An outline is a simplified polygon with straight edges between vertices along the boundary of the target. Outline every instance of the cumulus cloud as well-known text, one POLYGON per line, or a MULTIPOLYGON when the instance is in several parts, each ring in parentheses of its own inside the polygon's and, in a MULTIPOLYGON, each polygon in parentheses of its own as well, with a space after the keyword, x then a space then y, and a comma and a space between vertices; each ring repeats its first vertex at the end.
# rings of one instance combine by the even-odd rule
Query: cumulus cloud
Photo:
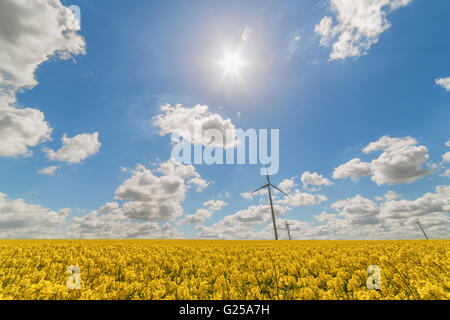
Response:
POLYGON ((248 200, 252 200, 253 199, 253 195, 255 195, 250 192, 244 192, 246 193, 241 193, 241 195, 244 199, 248 200))
POLYGON ((394 191, 388 191, 384 196, 386 200, 393 200, 398 198, 402 196, 398 194, 394 191))
POLYGON ((187 183, 189 186, 192 185, 196 187, 197 192, 201 192, 205 188, 211 184, 205 180, 201 178, 200 174, 198 173, 193 165, 182 165, 178 163, 172 159, 169 160, 160 164, 157 171, 167 176, 178 176, 184 179, 189 179, 187 183))
POLYGON ((72 55, 85 54, 85 43, 83 38, 76 33, 81 29, 74 15, 70 10, 61 4, 59 0, 37 0, 32 2, 24 0, 3 0, 0 4, 0 45, 3 53, 0 57, 0 83, 4 86, 16 89, 25 87, 29 88, 38 85, 34 74, 37 67, 52 56, 56 56, 62 59, 69 59, 72 55))
POLYGON ((338 211, 338 216, 342 216, 346 218, 349 223, 353 225, 368 224, 375 224, 379 222, 378 216, 379 212, 378 206, 371 200, 363 197, 359 195, 355 196, 355 197, 343 200, 338 200, 330 206, 338 211))
POLYGON ((301 192, 300 190, 296 189, 294 193, 289 195, 289 197, 285 197, 280 200, 277 200, 278 203, 281 203, 290 206, 294 207, 307 206, 319 204, 327 200, 327 197, 324 195, 318 195, 306 193, 301 192))
POLYGON ((208 106, 204 105, 197 105, 192 108, 187 108, 181 105, 172 106, 167 104, 160 107, 163 113, 153 117, 153 124, 160 129, 159 134, 162 136, 169 134, 176 134, 192 144, 200 144, 209 147, 219 147, 228 148, 236 146, 236 140, 235 127, 230 119, 225 119, 219 114, 210 112, 208 106), (205 135, 206 131, 211 129, 218 131, 222 135, 223 141, 217 141, 212 137, 205 135), (229 135, 227 138, 227 130, 229 135))
POLYGON ((444 162, 450 162, 450 152, 446 152, 446 153, 442 155, 442 158, 444 162))
POLYGON ((341 165, 334 170, 333 175, 333 179, 344 179, 349 177, 353 180, 357 181, 360 177, 368 175, 371 173, 371 167, 370 163, 365 162, 361 162, 360 158, 355 158, 346 163, 341 165))
POLYGON ((443 78, 437 79, 436 78, 435 83, 443 88, 447 91, 450 91, 450 77, 445 77, 447 78, 443 78))
MULTIPOLYGON (((268 229, 260 231, 255 230, 255 225, 260 225, 271 221, 271 210, 269 205, 258 205, 256 206, 251 206, 246 209, 237 211, 236 213, 226 216, 221 220, 211 226, 199 225, 196 227, 198 231, 198 236, 202 238, 229 239, 273 239, 273 232, 268 229)), ((277 217, 284 214, 291 209, 286 206, 274 205, 274 210, 277 217)))
POLYGON ((319 215, 315 215, 314 218, 316 220, 321 222, 328 221, 336 219, 336 214, 331 214, 324 211, 322 211, 319 215))
POLYGON ((213 212, 222 210, 223 207, 227 204, 225 201, 221 200, 211 200, 204 203, 203 204, 204 208, 198 209, 194 214, 188 215, 182 220, 178 223, 180 224, 184 222, 184 223, 195 224, 201 223, 208 219, 212 216, 213 212))
POLYGON ((126 201, 122 207, 124 215, 131 218, 146 220, 165 220, 172 221, 183 214, 183 209, 181 204, 185 199, 187 190, 192 186, 199 186, 198 179, 203 180, 192 165, 181 165, 170 159, 166 162, 161 164, 155 171, 163 175, 157 176, 150 170, 140 164, 133 170, 131 170, 131 177, 120 185, 115 192, 115 198, 119 200, 126 201), (198 178, 197 180, 191 178, 198 178))
POLYGON ((46 167, 39 170, 38 173, 44 175, 54 175, 56 172, 60 167, 61 166, 48 166, 50 167, 46 167))
POLYGON ((297 185, 295 182, 295 178, 297 177, 291 177, 293 178, 283 180, 278 186, 281 190, 287 193, 290 193, 297 185))
POLYGON ((379 157, 371 162, 372 175, 371 179, 379 185, 387 183, 410 183, 432 172, 422 168, 422 165, 428 161, 429 157, 427 148, 423 145, 417 146, 417 140, 411 137, 399 138, 392 138, 388 136, 384 136, 377 141, 371 143, 362 151, 365 153, 381 150, 383 151, 379 157))
POLYGON ((8 195, 0 192, 0 238, 59 238, 63 236, 61 230, 66 218, 66 212, 58 213, 42 206, 41 205, 31 204, 22 199, 12 199, 8 197, 8 195))
POLYGON ((413 201, 403 200, 393 201, 395 200, 388 201, 382 206, 381 213, 382 217, 394 218, 396 219, 429 215, 430 214, 448 214, 450 211, 450 186, 437 186, 434 193, 427 193, 413 201))
MULTIPOLYGON (((273 230, 267 228, 257 231, 254 227, 267 223, 272 220, 270 205, 266 204, 261 204, 259 205, 252 205, 247 208, 226 216, 221 220, 210 226, 206 226, 200 224, 196 226, 199 238, 230 239, 273 239, 273 230)), ((279 217, 292 209, 290 207, 278 204, 274 204, 274 211, 276 216, 279 217)))
POLYGON ((378 201, 389 200, 394 200, 402 196, 398 194, 394 191, 389 191, 385 193, 383 197, 376 197, 374 198, 378 201))
POLYGON ((42 149, 46 152, 48 159, 64 162, 71 163, 78 163, 92 155, 96 154, 100 150, 101 144, 98 139, 98 132, 90 134, 87 133, 78 135, 72 138, 68 138, 65 133, 61 139, 63 146, 59 150, 55 151, 51 149, 46 148, 42 149))
POLYGON ((43 113, 37 109, 16 107, 16 92, 25 88, 30 89, 38 84, 34 74, 38 66, 52 57, 67 59, 74 55, 85 54, 85 43, 83 38, 76 33, 81 29, 72 12, 57 0, 37 0, 32 2, 24 0, 5 0, 0 2, 0 47, 2 51, 0 57, 0 156, 10 157, 15 156, 29 156, 33 153, 28 149, 49 140, 52 130, 46 121, 43 113))
MULTIPOLYGON (((293 207, 307 206, 319 204, 327 200, 327 198, 325 195, 317 194, 313 194, 302 192, 298 189, 294 188, 298 185, 294 182, 296 177, 291 177, 293 178, 283 180, 279 185, 279 188, 283 191, 289 195, 287 197, 274 188, 272 188, 272 195, 274 203, 277 204, 293 207)), ((252 200, 254 196, 267 196, 267 189, 263 188, 253 193, 249 192, 241 193, 242 197, 248 200, 252 200)), ((324 179, 320 182, 324 183, 324 179)), ((317 180, 313 182, 318 182, 317 180)))
POLYGON ((65 232, 65 236, 69 238, 86 239, 99 238, 103 239, 132 238, 182 238, 182 233, 175 229, 168 223, 160 224, 156 222, 145 221, 145 222, 131 220, 127 216, 123 214, 123 211, 116 202, 109 202, 97 210, 92 211, 84 216, 74 217, 68 226, 65 232))
POLYGON ((448 238, 450 230, 450 217, 448 213, 450 209, 450 186, 437 186, 435 192, 427 193, 413 201, 388 199, 394 194, 387 193, 381 203, 377 204, 373 201, 360 195, 334 202, 331 206, 337 213, 330 213, 323 211, 314 217, 321 225, 306 222, 299 224, 299 230, 291 230, 292 239, 412 239, 423 238, 422 233, 416 223, 418 217, 430 238, 448 238))
POLYGON ((334 41, 332 45, 332 50, 330 54, 330 60, 345 59, 351 57, 356 57, 367 54, 372 45, 378 42, 380 35, 391 26, 387 19, 387 15, 396 10, 409 4, 412 0, 360 0, 356 1, 350 0, 330 0, 330 9, 335 15, 336 24, 333 23, 333 18, 329 16, 324 17, 315 28, 315 32, 321 36, 320 44, 327 47, 331 41, 334 41))
POLYGON ((321 189, 320 186, 329 186, 333 184, 330 180, 317 173, 318 172, 310 173, 309 171, 305 171, 301 176, 301 180, 305 189, 309 189, 309 185, 313 186, 312 191, 318 191, 321 189), (319 188, 314 188, 314 187, 318 187, 319 188))
MULTIPOLYGON (((413 201, 403 200, 398 200, 398 194, 391 192, 387 192, 379 204, 370 199, 359 195, 349 198, 335 201, 331 206, 335 213, 331 213, 323 211, 319 214, 314 216, 314 220, 319 224, 292 219, 286 220, 291 224, 290 229, 292 239, 416 239, 424 238, 415 221, 419 218, 427 233, 432 239, 447 238, 450 233, 450 186, 437 186, 435 192, 427 193, 413 201)), ((228 239, 273 239, 273 231, 269 207, 257 206, 252 206, 233 215, 229 216, 210 226, 197 225, 198 235, 203 238, 228 239), (264 225, 263 229, 256 229, 254 225, 264 225)), ((284 228, 283 220, 277 219, 277 226, 280 239, 287 239, 288 235, 284 228)), ((275 210, 280 211, 280 207, 275 210)))
POLYGON ((333 178, 338 179, 342 179, 350 177, 354 180, 367 175, 372 175, 371 179, 379 185, 387 184, 410 183, 427 175, 432 172, 422 167, 429 160, 428 149, 422 145, 417 146, 417 140, 411 137, 399 138, 392 138, 388 136, 383 136, 378 140, 371 143, 362 150, 366 154, 377 151, 382 151, 380 156, 370 162, 361 162, 358 157, 336 168, 333 174, 333 178))
MULTIPOLYGON (((251 206, 246 209, 237 211, 236 213, 224 217, 223 222, 226 224, 258 224, 266 222, 271 220, 271 210, 269 205, 259 205, 257 206, 251 206)), ((274 211, 276 215, 281 215, 291 209, 285 206, 274 205, 274 211)))
POLYGON ((219 222, 211 226, 199 225, 195 228, 198 230, 198 237, 202 238, 211 239, 228 239, 237 240, 235 239, 248 240, 273 239, 273 231, 269 231, 267 228, 263 230, 259 231, 255 230, 251 224, 240 224, 226 225, 223 221, 219 221, 219 222))
POLYGON ((119 204, 116 202, 108 202, 99 209, 99 213, 104 214, 102 215, 106 215, 112 213, 113 213, 119 208, 119 204))
MULTIPOLYGON (((254 192, 247 192, 241 193, 241 195, 244 199, 248 200, 252 200, 254 196, 260 196, 267 195, 268 193, 267 188, 262 188, 264 189, 259 189, 258 191, 254 192)), ((278 193, 280 193, 279 192, 272 188, 273 192, 273 196, 274 195, 278 193)), ((281 190, 285 191, 282 189, 281 189, 281 190)))
POLYGON ((33 152, 28 149, 49 140, 50 140, 52 130, 49 125, 45 120, 44 114, 40 110, 29 108, 21 109, 15 107, 14 103, 8 104, 5 100, 14 101, 13 99, 2 99, 0 91, 0 156, 4 157, 27 156, 31 156, 33 152))

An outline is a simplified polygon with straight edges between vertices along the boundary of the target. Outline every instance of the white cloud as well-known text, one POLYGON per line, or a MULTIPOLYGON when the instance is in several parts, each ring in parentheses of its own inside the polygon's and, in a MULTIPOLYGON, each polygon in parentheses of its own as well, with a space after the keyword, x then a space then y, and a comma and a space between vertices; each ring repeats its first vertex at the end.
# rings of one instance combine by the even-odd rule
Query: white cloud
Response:
POLYGON ((61 138, 63 146, 57 151, 50 149, 46 148, 42 149, 46 152, 48 159, 64 162, 71 163, 78 163, 92 155, 96 154, 100 150, 101 144, 98 140, 98 132, 90 134, 87 133, 78 135, 72 138, 68 138, 66 134, 61 138))
POLYGON ((0 156, 10 157, 15 156, 28 156, 32 154, 29 148, 49 140, 52 130, 44 118, 44 114, 37 109, 25 108, 17 108, 16 103, 16 92, 25 88, 30 89, 37 85, 35 77, 35 71, 42 63, 55 56, 61 59, 68 59, 72 55, 85 54, 85 43, 83 38, 77 34, 80 28, 72 12, 56 0, 37 0, 32 2, 24 0, 2 0, 0 4, 0 46, 1 50, 0 58, 0 156))
POLYGON ((324 211, 318 215, 314 216, 314 220, 315 219, 322 222, 336 219, 336 214, 330 214, 324 211))
POLYGON ((374 198, 378 201, 389 200, 394 200, 402 196, 398 194, 394 191, 389 191, 385 193, 383 197, 376 197, 374 198))
POLYGON ((443 78, 437 79, 436 78, 435 83, 443 88, 447 91, 450 91, 450 77, 445 77, 447 78, 443 78))
MULTIPOLYGON (((294 207, 306 206, 318 204, 327 200, 326 196, 318 194, 313 194, 301 192, 299 189, 294 188, 298 185, 294 182, 296 177, 291 177, 293 178, 283 180, 279 185, 279 188, 283 191, 289 195, 287 197, 274 188, 273 189, 272 195, 274 203, 294 207)), ((268 195, 266 187, 254 193, 249 192, 241 193, 242 197, 248 200, 252 200, 254 196, 266 196, 268 195)))
POLYGON ((201 192, 205 188, 211 184, 205 180, 201 178, 200 174, 198 173, 193 165, 185 165, 179 164, 175 161, 173 159, 169 159, 169 160, 165 162, 160 164, 157 171, 167 176, 178 176, 184 179, 189 179, 187 183, 190 185, 195 185, 197 188, 197 192, 201 192))
MULTIPOLYGON (((309 171, 305 171, 301 176, 301 180, 305 189, 309 189, 309 185, 315 186, 316 187, 325 186, 329 186, 333 184, 330 180, 317 173, 318 172, 310 173, 309 171)), ((318 191, 321 189, 319 188, 313 188, 312 191, 318 191)))
POLYGON ((404 200, 392 201, 394 200, 388 201, 382 206, 381 213, 382 217, 394 219, 405 218, 429 215, 430 214, 448 214, 450 211, 450 186, 436 186, 436 193, 427 193, 413 201, 404 200))
POLYGON ((287 197, 282 198, 281 200, 278 200, 275 202, 280 203, 294 207, 307 206, 319 204, 327 200, 326 196, 322 195, 317 195, 306 193, 300 192, 300 190, 296 189, 295 192, 287 197))
MULTIPOLYGON (((211 226, 198 225, 196 228, 199 230, 198 236, 202 238, 233 239, 273 239, 273 231, 269 230, 256 231, 254 228, 255 225, 259 225, 271 221, 271 210, 269 205, 259 205, 257 206, 251 206, 246 209, 237 212, 231 215, 226 216, 221 220, 211 226)), ((291 209, 289 207, 274 205, 274 209, 276 216, 280 216, 291 209)))
POLYGON ((207 105, 197 105, 192 108, 187 108, 181 105, 172 106, 167 104, 161 106, 161 110, 165 113, 153 117, 153 124, 159 127, 161 136, 174 133, 193 144, 200 144, 211 147, 223 147, 227 148, 236 146, 235 127, 230 119, 225 119, 219 114, 210 112, 207 105), (214 129, 221 133, 224 141, 213 141, 212 137, 207 137, 204 132, 210 129, 214 129), (227 140, 227 130, 232 134, 227 140), (195 126, 199 126, 200 130, 195 130, 195 126))
MULTIPOLYGON (((450 217, 448 213, 450 209, 450 186, 438 186, 435 193, 428 193, 413 201, 399 200, 385 200, 378 204, 371 200, 360 195, 334 202, 331 206, 337 213, 329 213, 324 211, 313 217, 320 225, 293 219, 287 220, 291 224, 290 231, 293 239, 419 239, 424 238, 416 223, 417 216, 431 239, 448 238, 450 230, 450 217)), ((211 226, 198 225, 199 236, 203 238, 232 239, 273 239, 273 231, 269 207, 253 206, 227 217, 211 226), (255 229, 255 225, 264 225, 262 230, 255 229)), ((283 220, 277 219, 278 232, 280 239, 287 239, 288 235, 284 228, 283 220)), ((386 199, 397 198, 397 194, 388 191, 385 195, 386 199)))
POLYGON ((240 224, 226 225, 223 221, 219 221, 219 222, 211 226, 198 225, 196 228, 199 230, 198 237, 202 238, 215 239, 240 239, 244 240, 269 239, 273 239, 273 231, 264 230, 256 231, 251 224, 240 224))
POLYGON ((300 34, 299 36, 298 32, 296 32, 290 36, 290 39, 288 49, 288 53, 286 57, 286 61, 287 60, 291 59, 294 55, 299 49, 299 42, 301 39, 300 34))
POLYGON ((421 178, 430 173, 432 170, 427 170, 422 167, 429 159, 428 150, 426 147, 421 145, 417 146, 417 140, 411 137, 399 138, 392 138, 388 136, 384 136, 375 142, 371 143, 362 150, 365 154, 376 151, 382 151, 380 156, 370 162, 361 162, 358 157, 336 168, 333 174, 333 178, 338 179, 343 179, 351 176, 354 181, 360 177, 368 175, 372 175, 371 179, 379 185, 390 183, 394 184, 403 183, 409 183, 421 178))
MULTIPOLYGON (((241 195, 244 199, 248 200, 252 200, 254 196, 259 196, 268 195, 268 193, 267 188, 262 188, 264 189, 261 189, 256 192, 249 192, 241 193, 241 195)), ((272 189, 274 192, 275 195, 275 189, 272 189)), ((281 190, 285 191, 282 189, 281 189, 281 190)))
POLYGON ((450 147, 450 138, 445 144, 447 147, 450 147))
POLYGON ((333 175, 333 179, 344 179, 350 177, 355 180, 363 176, 369 175, 371 172, 371 167, 370 163, 365 162, 361 162, 360 158, 355 158, 346 163, 341 165, 334 170, 333 175))
POLYGON ((333 27, 333 17, 325 16, 315 28, 315 32, 321 36, 320 44, 326 47, 333 38, 334 40, 329 60, 344 59, 351 57, 356 57, 367 54, 372 45, 378 42, 380 35, 391 26, 386 17, 390 13, 400 8, 409 4, 411 0, 330 0, 330 9, 335 15, 336 23, 333 27))
POLYGON ((450 162, 450 152, 446 152, 446 153, 442 155, 442 158, 444 162, 450 162))
POLYGON ((155 171, 161 173, 161 176, 157 176, 150 170, 140 164, 130 173, 133 175, 116 189, 116 199, 126 201, 122 206, 123 214, 128 217, 136 219, 149 220, 173 220, 182 215, 183 211, 181 204, 185 199, 187 190, 193 185, 198 185, 198 181, 190 178, 194 177, 203 180, 196 171, 194 167, 175 163, 171 158, 166 162, 161 164, 155 171))
POLYGON ((333 35, 334 31, 333 30, 332 23, 333 25, 333 20, 331 17, 327 16, 321 20, 319 24, 315 26, 315 32, 320 35, 322 36, 320 42, 321 45, 325 46, 328 44, 329 40, 333 35))
POLYGON ((123 210, 119 208, 117 203, 111 202, 104 205, 100 210, 91 212, 83 216, 73 218, 65 233, 66 237, 71 238, 84 239, 82 238, 93 239, 99 238, 103 239, 132 238, 182 238, 182 234, 168 223, 161 225, 156 222, 149 222, 151 221, 141 222, 133 221, 123 214, 123 210))
POLYGON ((0 4, 0 46, 2 50, 0 57, 0 82, 2 86, 14 89, 34 87, 37 83, 34 73, 38 66, 53 56, 63 59, 68 59, 72 55, 85 54, 85 43, 83 38, 76 33, 81 29, 72 12, 61 4, 59 0, 36 0, 32 2, 24 0, 2 0, 0 4))
POLYGON ((194 214, 188 215, 182 220, 178 223, 180 224, 184 222, 186 223, 193 224, 201 223, 210 218, 215 211, 220 211, 226 204, 227 203, 222 200, 211 200, 204 203, 203 204, 204 208, 198 209, 194 214))
POLYGON ((0 192, 0 238, 58 238, 62 237, 62 233, 61 228, 65 222, 66 216, 65 212, 59 213, 55 212, 40 205, 30 204, 21 199, 11 199, 5 194, 0 192))
POLYGON ((441 176, 449 177, 450 179, 450 169, 446 169, 446 170, 441 176))
POLYGON ((253 195, 255 195, 251 192, 244 192, 246 193, 241 193, 241 195, 244 199, 248 200, 252 200, 253 199, 253 195))
POLYGON ((278 186, 281 190, 287 193, 289 193, 293 190, 292 189, 296 187, 297 185, 294 180, 295 180, 296 177, 291 177, 293 178, 283 180, 278 186))
POLYGON ((52 130, 44 118, 44 114, 39 110, 30 108, 20 109, 15 107, 13 102, 10 104, 6 103, 5 99, 1 99, 1 91, 0 93, 0 156, 4 157, 25 156, 29 156, 33 153, 27 148, 32 147, 49 140, 52 130))
POLYGON ((219 193, 219 198, 231 198, 231 194, 227 191, 223 191, 219 193))
POLYGON ((218 211, 222 209, 227 204, 225 201, 221 200, 210 200, 202 204, 204 205, 204 206, 214 211, 218 211))
POLYGON ((103 214, 104 215, 112 213, 117 209, 119 208, 119 204, 116 202, 108 202, 99 209, 99 213, 103 214))
POLYGON ((432 172, 422 168, 422 165, 428 161, 429 157, 427 148, 423 145, 417 146, 417 140, 411 137, 399 138, 392 138, 388 136, 384 136, 377 141, 370 143, 367 147, 363 149, 364 153, 381 150, 383 151, 379 157, 371 162, 372 175, 371 179, 379 185, 390 183, 410 183, 432 172))
MULTIPOLYGON (((239 211, 231 215, 225 216, 222 221, 226 224, 258 224, 266 222, 271 220, 271 210, 269 205, 259 205, 255 206, 251 206, 246 209, 239 211)), ((274 205, 274 209, 275 215, 282 215, 291 208, 283 206, 278 205, 274 205)))
MULTIPOLYGON (((293 239, 406 239, 423 238, 422 234, 416 223, 418 216, 430 239, 448 238, 450 230, 450 186, 437 186, 435 192, 427 193, 413 201, 405 200, 388 200, 378 205, 371 200, 360 195, 334 202, 331 206, 337 213, 328 213, 323 211, 313 218, 322 225, 293 219, 289 219, 291 235, 293 239)), ((21 199, 9 199, 7 195, 0 193, 0 238, 148 238, 184 238, 183 234, 168 223, 163 224, 149 221, 143 222, 130 219, 123 208, 116 202, 108 202, 100 208, 82 216, 78 216, 68 219, 72 209, 66 208, 56 212, 39 205, 30 204, 21 199)), ((211 226, 200 225, 196 227, 200 238, 232 239, 273 239, 273 229, 269 205, 257 205, 237 212, 224 218, 211 226)), ((287 233, 284 229, 284 221, 279 219, 290 207, 275 205, 277 217, 278 234, 281 239, 287 239, 287 233)), ((220 200, 212 200, 204 203, 204 209, 219 210, 226 204, 220 200)), ((388 193, 384 197, 389 198, 388 193)))
POLYGON ((345 200, 339 200, 332 204, 331 208, 338 210, 338 215, 346 218, 349 223, 353 225, 368 224, 375 224, 379 222, 377 216, 379 212, 378 206, 371 200, 363 197, 359 195, 345 200))
MULTIPOLYGON (((428 235, 432 238, 448 238, 450 230, 450 217, 448 213, 450 209, 450 186, 438 186, 435 193, 428 193, 413 201, 401 200, 387 200, 378 205, 371 200, 358 195, 352 198, 337 201, 330 206, 336 210, 337 214, 322 212, 313 218, 324 225, 315 226, 309 223, 300 224, 300 230, 291 230, 293 239, 410 239, 424 238, 416 222, 418 216, 428 235)), ((390 197, 387 193, 386 198, 390 197)))
POLYGON ((61 166, 51 166, 43 168, 37 172, 40 174, 45 175, 54 175, 56 172, 60 167, 61 166))

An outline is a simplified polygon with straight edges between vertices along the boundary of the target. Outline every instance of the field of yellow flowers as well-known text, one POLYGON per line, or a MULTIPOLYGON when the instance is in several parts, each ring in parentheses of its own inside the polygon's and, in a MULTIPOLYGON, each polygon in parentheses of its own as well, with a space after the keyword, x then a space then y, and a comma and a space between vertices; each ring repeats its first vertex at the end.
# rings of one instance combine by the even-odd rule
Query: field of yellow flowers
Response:
POLYGON ((0 299, 226 299, 450 299, 450 240, 359 241, 247 241, 186 240, 0 240, 0 299), (368 265, 377 265, 380 271, 380 290, 369 290, 366 285, 368 265), (68 275, 68 267, 73 265, 72 270, 68 275))

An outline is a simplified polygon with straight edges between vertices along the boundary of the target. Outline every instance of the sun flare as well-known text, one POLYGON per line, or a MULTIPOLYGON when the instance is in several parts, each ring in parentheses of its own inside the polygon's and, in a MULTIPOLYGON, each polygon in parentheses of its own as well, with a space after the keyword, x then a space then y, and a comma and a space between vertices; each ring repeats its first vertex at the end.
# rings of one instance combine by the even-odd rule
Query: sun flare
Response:
POLYGON ((244 64, 243 60, 240 57, 239 51, 235 53, 231 54, 232 53, 226 53, 224 59, 219 63, 223 66, 225 74, 229 74, 238 75, 240 69, 244 64))

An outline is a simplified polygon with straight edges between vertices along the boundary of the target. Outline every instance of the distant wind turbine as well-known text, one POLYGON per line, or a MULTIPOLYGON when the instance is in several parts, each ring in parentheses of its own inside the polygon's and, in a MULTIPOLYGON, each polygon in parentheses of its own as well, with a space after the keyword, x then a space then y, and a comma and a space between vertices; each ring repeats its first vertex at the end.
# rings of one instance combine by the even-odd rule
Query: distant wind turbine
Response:
POLYGON ((288 233, 289 239, 290 240, 291 240, 290 227, 290 226, 294 224, 288 223, 285 219, 284 223, 285 221, 285 227, 288 233))
POLYGON ((426 239, 429 240, 429 239, 424 230, 418 218, 416 221, 416 222, 419 226, 423 233, 426 239))
POLYGON ((267 178, 267 184, 253 191, 252 193, 254 193, 262 189, 267 187, 269 196, 271 211, 273 223, 274 230, 275 236, 275 240, 278 240, 278 236, 276 224, 274 211, 272 198, 271 194, 271 190, 270 188, 271 186, 279 191, 285 195, 288 196, 288 195, 270 182, 269 176, 268 173, 267 168, 266 166, 267 178))

